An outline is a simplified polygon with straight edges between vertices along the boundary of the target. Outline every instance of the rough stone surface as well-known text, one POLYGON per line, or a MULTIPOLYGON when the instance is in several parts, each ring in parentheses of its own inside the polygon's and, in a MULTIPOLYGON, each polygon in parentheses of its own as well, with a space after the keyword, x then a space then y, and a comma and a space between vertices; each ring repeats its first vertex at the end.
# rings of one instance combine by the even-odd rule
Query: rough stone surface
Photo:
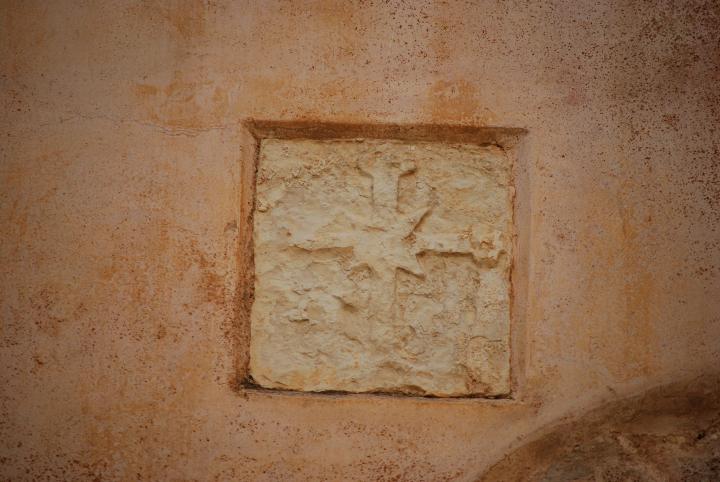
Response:
POLYGON ((255 220, 255 298, 251 321, 251 375, 261 386, 308 391, 338 390, 355 392, 382 391, 444 396, 508 394, 509 388, 509 270, 511 262, 512 193, 510 160, 499 147, 376 140, 346 140, 324 141, 267 139, 261 142, 255 220))
POLYGON ((617 481, 658 482, 678 481, 689 482, 715 482, 720 480, 720 379, 716 376, 708 376, 689 381, 654 388, 640 395, 603 405, 577 418, 543 430, 529 437, 530 441, 511 451, 479 478, 478 482, 540 481, 544 482, 617 481))

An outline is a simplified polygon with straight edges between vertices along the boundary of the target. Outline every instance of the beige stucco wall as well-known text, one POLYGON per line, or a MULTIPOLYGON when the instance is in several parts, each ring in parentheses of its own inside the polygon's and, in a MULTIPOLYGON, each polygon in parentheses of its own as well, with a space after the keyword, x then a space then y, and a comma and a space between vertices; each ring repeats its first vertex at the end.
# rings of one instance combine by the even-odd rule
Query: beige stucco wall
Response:
POLYGON ((8 479, 208 479, 268 480, 323 479, 471 480, 539 428, 646 389, 718 370, 720 359, 720 265, 719 66, 720 8, 712 2, 421 2, 135 2, 3 1, 0 16, 0 80, 3 110, 0 149, 0 388, 0 475, 8 479), (515 327, 520 396, 513 401, 447 401, 364 396, 327 397, 238 392, 233 386, 237 345, 235 331, 241 214, 243 119, 491 125, 526 128, 522 150, 528 185, 526 301, 515 327))

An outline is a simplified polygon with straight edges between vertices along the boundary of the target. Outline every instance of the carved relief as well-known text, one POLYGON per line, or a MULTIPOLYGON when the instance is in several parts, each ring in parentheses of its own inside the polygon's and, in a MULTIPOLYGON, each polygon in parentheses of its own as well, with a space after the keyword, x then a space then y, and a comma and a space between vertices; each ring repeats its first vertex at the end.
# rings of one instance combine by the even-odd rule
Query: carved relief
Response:
POLYGON ((500 148, 471 145, 377 140, 296 140, 266 139, 261 143, 255 219, 256 296, 251 317, 251 375, 260 386, 306 391, 395 392, 442 396, 501 395, 509 392, 509 273, 511 254, 512 197, 509 160, 500 148))

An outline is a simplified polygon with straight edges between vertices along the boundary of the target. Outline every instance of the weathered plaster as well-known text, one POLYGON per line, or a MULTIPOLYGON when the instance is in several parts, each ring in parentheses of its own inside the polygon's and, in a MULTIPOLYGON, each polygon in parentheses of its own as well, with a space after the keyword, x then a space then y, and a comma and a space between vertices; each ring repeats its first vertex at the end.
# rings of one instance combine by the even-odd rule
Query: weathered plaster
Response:
POLYGON ((667 382, 690 379, 720 367, 720 223, 718 47, 720 25, 717 2, 482 2, 199 2, 179 0, 153 3, 4 1, 0 7, 0 82, 3 88, 0 153, 0 388, 0 473, 8 480, 66 479, 333 480, 473 480, 536 429, 599 404, 667 382), (518 400, 427 400, 398 397, 291 395, 237 389, 237 369, 248 362, 237 348, 245 338, 243 314, 253 295, 246 287, 249 164, 254 142, 240 125, 247 118, 365 123, 498 125, 526 128, 518 177, 530 188, 517 199, 526 232, 525 268, 512 279, 527 291, 512 343, 520 344, 518 400))

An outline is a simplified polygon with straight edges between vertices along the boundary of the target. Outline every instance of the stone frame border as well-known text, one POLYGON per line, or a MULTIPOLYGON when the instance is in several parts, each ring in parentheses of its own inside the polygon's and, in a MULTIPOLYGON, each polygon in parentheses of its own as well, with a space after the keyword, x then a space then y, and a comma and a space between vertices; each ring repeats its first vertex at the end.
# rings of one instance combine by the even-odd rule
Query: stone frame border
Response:
POLYGON ((235 315, 231 337, 234 354, 234 374, 231 384, 238 392, 246 396, 250 393, 310 397, 391 397, 400 399, 458 401, 503 401, 520 399, 525 369, 525 322, 527 306, 530 253, 529 244, 531 233, 531 202, 529 184, 529 167, 527 163, 527 129, 489 126, 379 123, 350 123, 311 121, 276 121, 249 119, 241 123, 240 196, 240 221, 238 227, 238 248, 236 261, 237 281, 233 311, 235 315), (250 313, 254 299, 254 255, 253 236, 256 180, 261 141, 268 138, 289 139, 355 139, 360 138, 496 145, 505 151, 512 163, 512 176, 514 191, 512 220, 514 257, 510 275, 510 394, 495 398, 482 396, 444 397, 410 395, 394 393, 358 393, 338 391, 309 392, 264 388, 255 384, 249 374, 250 346, 250 313))

